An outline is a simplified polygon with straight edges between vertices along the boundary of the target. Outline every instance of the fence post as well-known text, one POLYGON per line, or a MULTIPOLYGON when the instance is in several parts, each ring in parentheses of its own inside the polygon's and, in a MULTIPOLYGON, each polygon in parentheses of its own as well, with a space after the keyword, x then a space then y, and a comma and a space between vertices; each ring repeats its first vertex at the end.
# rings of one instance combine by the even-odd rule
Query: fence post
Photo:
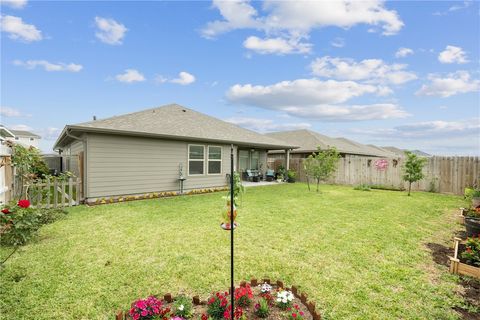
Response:
POLYGON ((65 198, 66 190, 65 186, 66 188, 65 180, 62 179, 61 184, 61 205, 63 209, 65 206, 65 198))
POLYGON ((68 184, 69 192, 68 204, 70 208, 73 204, 72 205, 73 195, 73 181, 71 177, 70 176, 68 184))
POLYGON ((50 199, 51 195, 50 194, 51 192, 50 177, 47 177, 46 182, 47 196, 46 203, 46 207, 47 209, 50 208, 50 199))
POLYGON ((43 207, 42 206, 42 201, 43 197, 42 192, 42 183, 38 183, 36 184, 37 186, 37 203, 36 207, 39 208, 43 207))
POLYGON ((54 179, 54 208, 57 208, 58 204, 58 191, 57 193, 58 185, 58 181, 56 177, 54 179))
POLYGON ((78 178, 76 178, 76 205, 79 205, 80 203, 80 179, 78 178))

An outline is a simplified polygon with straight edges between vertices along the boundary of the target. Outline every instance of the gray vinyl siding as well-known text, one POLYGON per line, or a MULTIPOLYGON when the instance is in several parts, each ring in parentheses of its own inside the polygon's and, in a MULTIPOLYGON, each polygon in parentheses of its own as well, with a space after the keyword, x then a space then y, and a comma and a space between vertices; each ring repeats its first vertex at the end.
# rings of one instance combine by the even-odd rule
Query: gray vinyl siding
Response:
POLYGON ((87 143, 87 198, 94 198, 167 191, 179 191, 179 167, 182 163, 184 175, 187 179, 184 183, 184 190, 200 188, 220 187, 226 185, 226 175, 229 171, 230 159, 230 145, 225 145, 191 142, 193 144, 222 146, 222 173, 217 175, 188 176, 188 141, 165 140, 141 137, 135 137, 100 134, 88 134, 87 143))

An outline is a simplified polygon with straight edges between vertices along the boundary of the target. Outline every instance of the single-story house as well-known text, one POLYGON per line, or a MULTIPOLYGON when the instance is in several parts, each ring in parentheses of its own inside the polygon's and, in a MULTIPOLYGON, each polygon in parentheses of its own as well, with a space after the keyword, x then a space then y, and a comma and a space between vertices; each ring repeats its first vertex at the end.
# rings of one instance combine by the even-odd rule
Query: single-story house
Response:
MULTIPOLYGON (((318 146, 322 149, 326 149, 330 147, 335 147, 343 157, 348 156, 388 157, 399 157, 391 152, 375 146, 366 145, 344 138, 332 138, 310 130, 302 129, 303 130, 298 130, 275 132, 264 134, 269 137, 280 140, 290 144, 299 146, 300 147, 290 151, 290 159, 301 158, 305 158, 314 152, 318 152, 318 146)), ((270 150, 268 154, 269 160, 283 159, 285 156, 285 150, 270 150)))
POLYGON ((164 106, 100 120, 65 126, 54 146, 62 155, 79 157, 79 175, 82 179, 84 197, 88 203, 102 198, 132 195, 140 195, 153 192, 180 191, 181 177, 187 178, 183 182, 184 190, 221 187, 228 185, 226 177, 230 172, 230 148, 234 146, 234 166, 237 171, 244 171, 250 169, 265 171, 267 167, 267 151, 275 149, 291 150, 295 146, 198 112, 176 104, 164 106))

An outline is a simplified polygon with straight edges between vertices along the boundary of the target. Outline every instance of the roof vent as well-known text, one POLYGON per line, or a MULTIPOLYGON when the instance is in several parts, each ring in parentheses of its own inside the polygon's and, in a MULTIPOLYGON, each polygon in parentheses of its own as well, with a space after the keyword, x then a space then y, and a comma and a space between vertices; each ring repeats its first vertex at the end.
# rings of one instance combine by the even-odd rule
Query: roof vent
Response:
POLYGON ((182 109, 182 112, 186 112, 186 110, 184 109, 182 109))
POLYGON ((97 118, 94 114, 93 119, 94 122, 95 120, 96 122, 97 118))

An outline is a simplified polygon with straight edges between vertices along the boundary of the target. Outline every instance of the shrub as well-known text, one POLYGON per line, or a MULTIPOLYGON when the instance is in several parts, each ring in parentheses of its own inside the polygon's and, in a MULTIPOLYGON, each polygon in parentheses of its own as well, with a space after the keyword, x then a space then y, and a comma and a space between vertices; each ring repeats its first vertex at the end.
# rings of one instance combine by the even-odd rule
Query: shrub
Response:
POLYGON ((291 169, 290 168, 287 172, 287 178, 289 182, 295 182, 296 175, 296 171, 291 169))
POLYGON ((356 186, 355 185, 354 190, 367 191, 371 191, 371 189, 369 185, 367 184, 361 184, 356 186))
POLYGON ((228 302, 228 292, 224 292, 224 293, 217 292, 208 300, 207 305, 207 313, 211 318, 216 319, 222 319, 227 308, 228 302))
POLYGON ((253 298, 253 294, 250 285, 247 284, 245 287, 240 287, 235 289, 235 298, 236 304, 240 306, 241 307, 245 307, 251 304, 251 302, 253 298))
POLYGON ((193 306, 191 301, 188 297, 184 296, 180 296, 175 299, 174 305, 173 303, 174 308, 174 312, 176 316, 186 319, 191 317, 193 314, 193 306))
POLYGON ((260 318, 267 318, 270 312, 269 304, 266 298, 261 298, 257 304, 255 306, 255 312, 254 310, 255 315, 259 317, 260 318))
POLYGON ((466 260, 467 263, 475 266, 480 267, 480 234, 477 238, 473 237, 469 238, 467 238, 466 245, 466 249, 463 253, 462 251, 461 257, 466 260))

